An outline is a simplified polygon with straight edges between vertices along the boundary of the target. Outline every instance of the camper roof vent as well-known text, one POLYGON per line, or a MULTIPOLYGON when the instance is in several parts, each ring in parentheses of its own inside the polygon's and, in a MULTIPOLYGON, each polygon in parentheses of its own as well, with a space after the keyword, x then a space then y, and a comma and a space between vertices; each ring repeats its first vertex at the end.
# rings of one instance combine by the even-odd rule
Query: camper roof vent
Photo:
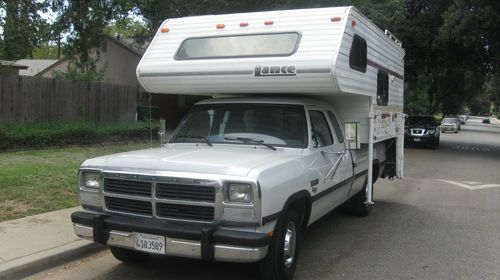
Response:
POLYGON ((395 42, 398 46, 402 47, 402 43, 396 36, 386 29, 385 32, 386 35, 395 42))

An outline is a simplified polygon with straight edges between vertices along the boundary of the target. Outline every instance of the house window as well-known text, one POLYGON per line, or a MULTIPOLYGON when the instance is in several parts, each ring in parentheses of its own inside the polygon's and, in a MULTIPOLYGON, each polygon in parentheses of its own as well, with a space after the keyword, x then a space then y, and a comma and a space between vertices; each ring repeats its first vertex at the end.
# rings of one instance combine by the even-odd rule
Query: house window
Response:
POLYGON ((333 141, 332 135, 328 124, 324 115, 321 111, 309 111, 310 118, 312 131, 312 139, 313 147, 315 148, 332 145, 333 141))
POLYGON ((349 58, 349 63, 351 68, 364 73, 366 72, 367 64, 367 44, 366 40, 359 36, 360 35, 355 34, 353 40, 353 44, 352 42, 349 58))
POLYGON ((379 70, 378 72, 377 79, 377 103, 378 105, 387 106, 389 97, 389 80, 388 73, 384 71, 379 70))

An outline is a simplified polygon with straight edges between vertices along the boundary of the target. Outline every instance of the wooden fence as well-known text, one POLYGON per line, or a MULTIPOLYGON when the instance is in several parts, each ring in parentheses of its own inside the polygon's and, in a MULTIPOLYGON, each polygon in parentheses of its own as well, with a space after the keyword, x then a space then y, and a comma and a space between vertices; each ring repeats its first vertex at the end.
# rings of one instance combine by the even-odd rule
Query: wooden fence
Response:
POLYGON ((74 120, 86 120, 98 122, 114 122, 135 120, 136 116, 138 88, 134 86, 130 86, 95 82, 73 81, 38 77, 16 76, 0 76, 0 122, 9 123, 31 121, 74 120))

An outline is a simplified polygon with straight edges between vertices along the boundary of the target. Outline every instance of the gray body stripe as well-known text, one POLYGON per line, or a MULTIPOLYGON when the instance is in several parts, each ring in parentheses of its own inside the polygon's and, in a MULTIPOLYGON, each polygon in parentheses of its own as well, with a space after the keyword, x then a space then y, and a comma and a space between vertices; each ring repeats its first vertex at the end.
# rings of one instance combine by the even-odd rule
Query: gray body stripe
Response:
MULTIPOLYGON (((181 72, 159 73, 140 73, 139 76, 142 77, 162 77, 185 76, 204 76, 227 75, 253 75, 255 70, 242 70, 240 71, 210 71, 188 72, 181 72)), ((330 73, 332 69, 326 68, 321 68, 317 69, 297 69, 297 73, 330 73)), ((270 75, 265 75, 261 77, 272 76, 270 75)), ((282 74, 283 75, 275 75, 278 76, 286 76, 282 74)), ((287 75, 290 76, 292 75, 287 75)))
POLYGON ((331 73, 331 69, 327 68, 319 68, 315 69, 297 69, 297 73, 331 73))
POLYGON ((140 73, 139 76, 142 77, 154 77, 175 76, 202 76, 223 75, 241 75, 254 74, 253 70, 251 71, 246 70, 242 71, 211 71, 189 72, 181 72, 159 73, 140 73))
POLYGON ((400 79, 404 79, 404 76, 381 65, 371 60, 367 60, 367 64, 373 67, 386 72, 400 79))

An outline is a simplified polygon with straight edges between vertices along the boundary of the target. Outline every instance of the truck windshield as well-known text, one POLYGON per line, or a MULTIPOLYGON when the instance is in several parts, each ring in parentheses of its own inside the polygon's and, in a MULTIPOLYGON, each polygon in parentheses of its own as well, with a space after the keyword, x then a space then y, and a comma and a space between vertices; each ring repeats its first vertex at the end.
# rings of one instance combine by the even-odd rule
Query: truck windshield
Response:
POLYGON ((236 104, 211 104, 195 105, 181 123, 175 134, 170 142, 175 143, 226 143, 246 145, 265 144, 275 146, 298 148, 305 148, 307 145, 307 125, 304 107, 297 105, 263 104, 236 104))

